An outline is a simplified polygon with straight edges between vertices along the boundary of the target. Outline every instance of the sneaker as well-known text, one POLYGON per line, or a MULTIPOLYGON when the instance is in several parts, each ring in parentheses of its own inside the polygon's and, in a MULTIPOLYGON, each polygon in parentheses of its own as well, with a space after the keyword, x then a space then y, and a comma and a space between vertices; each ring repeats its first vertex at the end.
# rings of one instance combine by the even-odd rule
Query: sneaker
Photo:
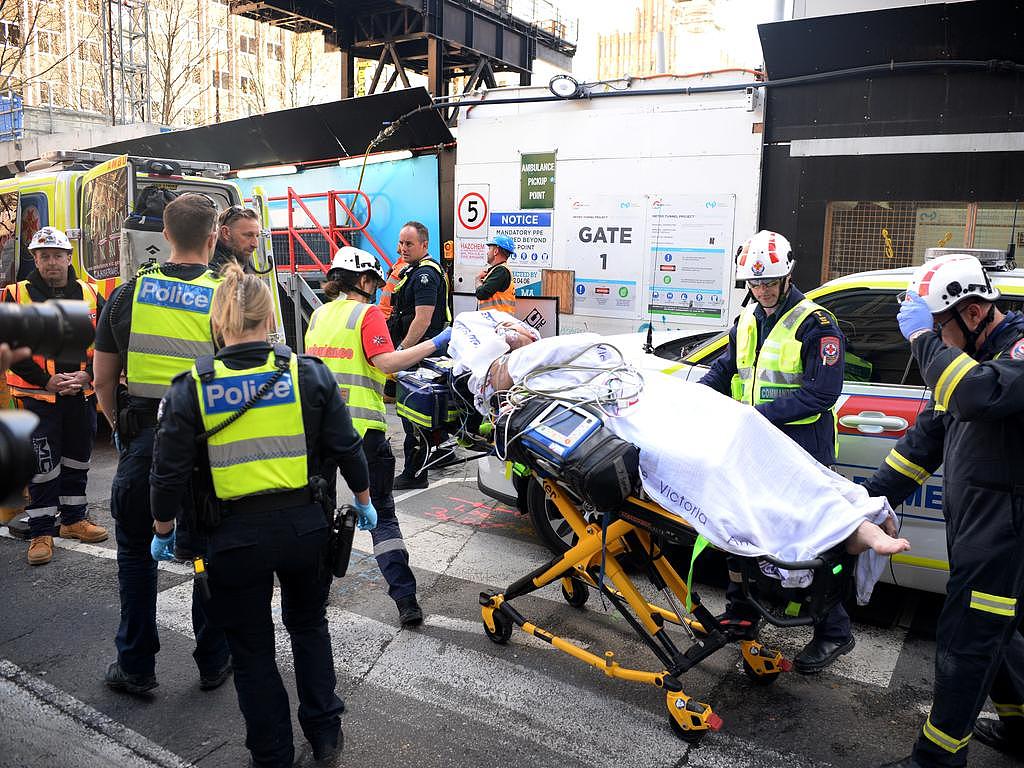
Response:
POLYGON ((415 595, 413 595, 396 600, 396 605, 398 609, 400 622, 403 627, 411 627, 420 625, 423 621, 423 612, 416 599, 415 595))
POLYGON ((155 688, 158 684, 154 674, 145 675, 141 674, 132 675, 123 671, 119 662, 114 662, 109 667, 106 673, 104 683, 113 690, 126 692, 132 694, 143 694, 155 688))
POLYGON ((29 564, 35 566, 45 564, 50 562, 52 558, 53 548, 53 537, 48 535, 32 537, 27 556, 27 560, 29 564))
POLYGON ((231 675, 233 670, 230 658, 221 669, 209 674, 200 674, 200 682, 199 686, 201 691, 211 691, 221 686, 231 675))
POLYGON ((76 539, 85 543, 96 543, 104 541, 109 538, 109 532, 104 528, 96 525, 87 519, 84 519, 69 525, 61 525, 59 531, 62 538, 76 539))
POLYGON ((393 486, 393 490, 398 491, 403 490, 420 489, 424 489, 428 487, 428 480, 427 475, 424 471, 419 477, 411 477, 403 473, 396 476, 393 486))

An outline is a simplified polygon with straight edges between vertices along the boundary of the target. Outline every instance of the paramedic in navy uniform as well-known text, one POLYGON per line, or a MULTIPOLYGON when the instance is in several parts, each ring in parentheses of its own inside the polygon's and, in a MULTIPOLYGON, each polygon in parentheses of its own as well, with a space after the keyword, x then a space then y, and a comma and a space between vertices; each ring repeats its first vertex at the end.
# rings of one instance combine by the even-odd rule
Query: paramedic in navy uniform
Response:
MULTIPOLYGON (((752 406, 818 461, 829 468, 836 462, 836 428, 832 410, 843 389, 845 341, 833 315, 804 296, 791 282, 794 261, 789 241, 780 234, 762 230, 747 240, 737 254, 736 280, 744 280, 755 301, 746 306, 730 332, 727 350, 713 364, 699 382, 752 406)), ((841 655, 851 651, 855 643, 848 614, 840 602, 814 629, 812 641, 793 659, 796 670, 803 673, 816 672, 830 665, 841 655)), ((743 603, 738 574, 730 567, 730 582, 727 591, 728 604, 723 620, 744 627, 756 624, 758 612, 743 603)))
POLYGON ((327 460, 336 463, 354 495, 361 529, 373 529, 377 516, 370 500, 368 471, 359 438, 330 370, 317 358, 294 355, 286 346, 271 347, 265 340, 274 327, 273 302, 265 283, 231 263, 214 295, 211 316, 214 332, 223 336, 225 346, 213 357, 200 357, 192 370, 176 377, 162 403, 151 474, 151 508, 156 522, 151 551, 154 559, 169 559, 173 550, 175 517, 197 465, 220 508, 220 523, 208 531, 209 612, 211 621, 224 628, 232 654, 235 684, 254 766, 293 766, 294 751, 288 698, 277 667, 271 605, 275 573, 281 587, 282 619, 291 640, 299 702, 298 719, 317 764, 332 765, 343 744, 339 719, 344 706, 335 692, 336 676, 325 612, 332 575, 327 565, 328 525, 324 510, 312 497, 309 481, 327 460), (280 367, 284 371, 253 408, 242 407, 280 367), (204 439, 200 435, 234 416, 241 408, 242 414, 227 427, 204 439))

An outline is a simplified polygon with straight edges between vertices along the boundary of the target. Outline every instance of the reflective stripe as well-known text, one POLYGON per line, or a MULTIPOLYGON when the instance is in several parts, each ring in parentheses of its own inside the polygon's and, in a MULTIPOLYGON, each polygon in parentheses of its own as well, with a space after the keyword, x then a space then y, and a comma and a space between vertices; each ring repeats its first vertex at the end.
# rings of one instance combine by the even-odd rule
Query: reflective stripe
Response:
POLYGON ((369 408, 348 405, 347 408, 352 420, 359 419, 375 423, 384 424, 379 412, 373 409, 369 408))
POLYGON ((432 420, 429 415, 425 415, 408 407, 404 403, 398 402, 396 405, 396 411, 399 416, 419 426, 430 428, 432 427, 432 420))
POLYGON ((83 505, 87 503, 87 497, 83 495, 79 496, 59 496, 59 503, 62 505, 83 505))
POLYGON ((962 379, 972 368, 978 366, 977 362, 965 353, 961 353, 945 369, 940 376, 934 390, 934 398, 937 404, 943 410, 947 410, 950 399, 956 387, 962 379))
POLYGON ((91 467, 90 461, 81 461, 67 457, 61 457, 61 464, 71 469, 78 469, 87 470, 91 467))
POLYGON ((1024 704, 1002 704, 992 701, 996 712, 1001 718, 1018 717, 1024 717, 1024 704))
POLYGON ((893 448, 885 459, 885 463, 896 471, 919 484, 923 483, 932 474, 922 467, 908 460, 893 448))
POLYGON ((971 733, 962 739, 956 739, 941 731, 932 724, 929 717, 923 727, 923 735, 929 740, 944 750, 954 754, 967 745, 971 738, 971 733))
POLYGON ((56 515, 59 511, 57 506, 52 506, 48 507, 42 507, 25 509, 29 518, 48 517, 46 516, 52 517, 56 515))
POLYGON ((208 444, 208 448, 211 467, 221 468, 254 461, 273 459, 302 457, 308 453, 304 434, 286 436, 270 436, 239 440, 221 444, 208 444))
POLYGON ((373 552, 374 556, 378 556, 391 551, 407 551, 403 538, 393 538, 374 545, 373 552))
POLYGON ((790 386, 798 386, 802 384, 803 380, 803 373, 786 373, 781 371, 768 369, 761 369, 760 375, 757 381, 761 383, 776 384, 790 386))
POLYGON ((357 305, 355 309, 351 311, 345 325, 346 330, 353 330, 360 327, 360 323, 368 305, 357 305))
POLYGON ((342 387, 351 386, 359 386, 371 388, 376 386, 375 380, 371 377, 355 373, 348 373, 334 372, 333 377, 337 384, 342 387))
POLYGON ((970 608, 1003 616, 1014 617, 1016 612, 1017 599, 994 595, 978 591, 971 590, 970 608))
POLYGON ((58 464, 49 471, 45 473, 36 474, 32 477, 30 482, 34 484, 40 484, 52 481, 60 476, 61 470, 61 466, 58 464))
POLYGON ((745 367, 741 368, 737 368, 737 373, 741 379, 748 379, 752 378, 753 374, 753 367, 745 367))
POLYGON ((204 341, 194 341, 157 335, 132 332, 130 338, 130 345, 133 352, 194 360, 211 352, 211 343, 204 341))
POLYGON ((127 386, 130 395, 157 400, 162 399, 169 389, 169 385, 153 384, 149 384, 137 382, 129 382, 127 386))

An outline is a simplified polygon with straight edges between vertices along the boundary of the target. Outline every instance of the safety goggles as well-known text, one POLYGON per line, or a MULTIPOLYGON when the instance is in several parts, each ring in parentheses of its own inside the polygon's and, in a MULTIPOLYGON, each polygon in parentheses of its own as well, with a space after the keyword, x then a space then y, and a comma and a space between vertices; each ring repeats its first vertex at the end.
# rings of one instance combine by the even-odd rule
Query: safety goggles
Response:
POLYGON ((775 287, 781 284, 781 278, 754 278, 746 281, 748 287, 753 288, 770 288, 775 287))

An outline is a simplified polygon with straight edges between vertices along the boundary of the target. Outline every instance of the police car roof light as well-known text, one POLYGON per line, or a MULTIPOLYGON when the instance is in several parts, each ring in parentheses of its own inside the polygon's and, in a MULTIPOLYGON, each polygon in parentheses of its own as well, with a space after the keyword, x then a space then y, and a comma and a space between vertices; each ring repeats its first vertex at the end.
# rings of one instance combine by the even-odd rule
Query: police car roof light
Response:
MULTIPOLYGON (((179 174, 202 176, 225 177, 230 170, 230 166, 226 163, 177 159, 159 158, 129 155, 128 159, 143 171, 165 175, 152 170, 146 166, 154 162, 176 167, 179 174)), ((41 159, 53 164, 63 164, 84 163, 90 165, 97 165, 120 156, 116 154, 92 152, 81 150, 56 150, 43 153, 41 159)))

